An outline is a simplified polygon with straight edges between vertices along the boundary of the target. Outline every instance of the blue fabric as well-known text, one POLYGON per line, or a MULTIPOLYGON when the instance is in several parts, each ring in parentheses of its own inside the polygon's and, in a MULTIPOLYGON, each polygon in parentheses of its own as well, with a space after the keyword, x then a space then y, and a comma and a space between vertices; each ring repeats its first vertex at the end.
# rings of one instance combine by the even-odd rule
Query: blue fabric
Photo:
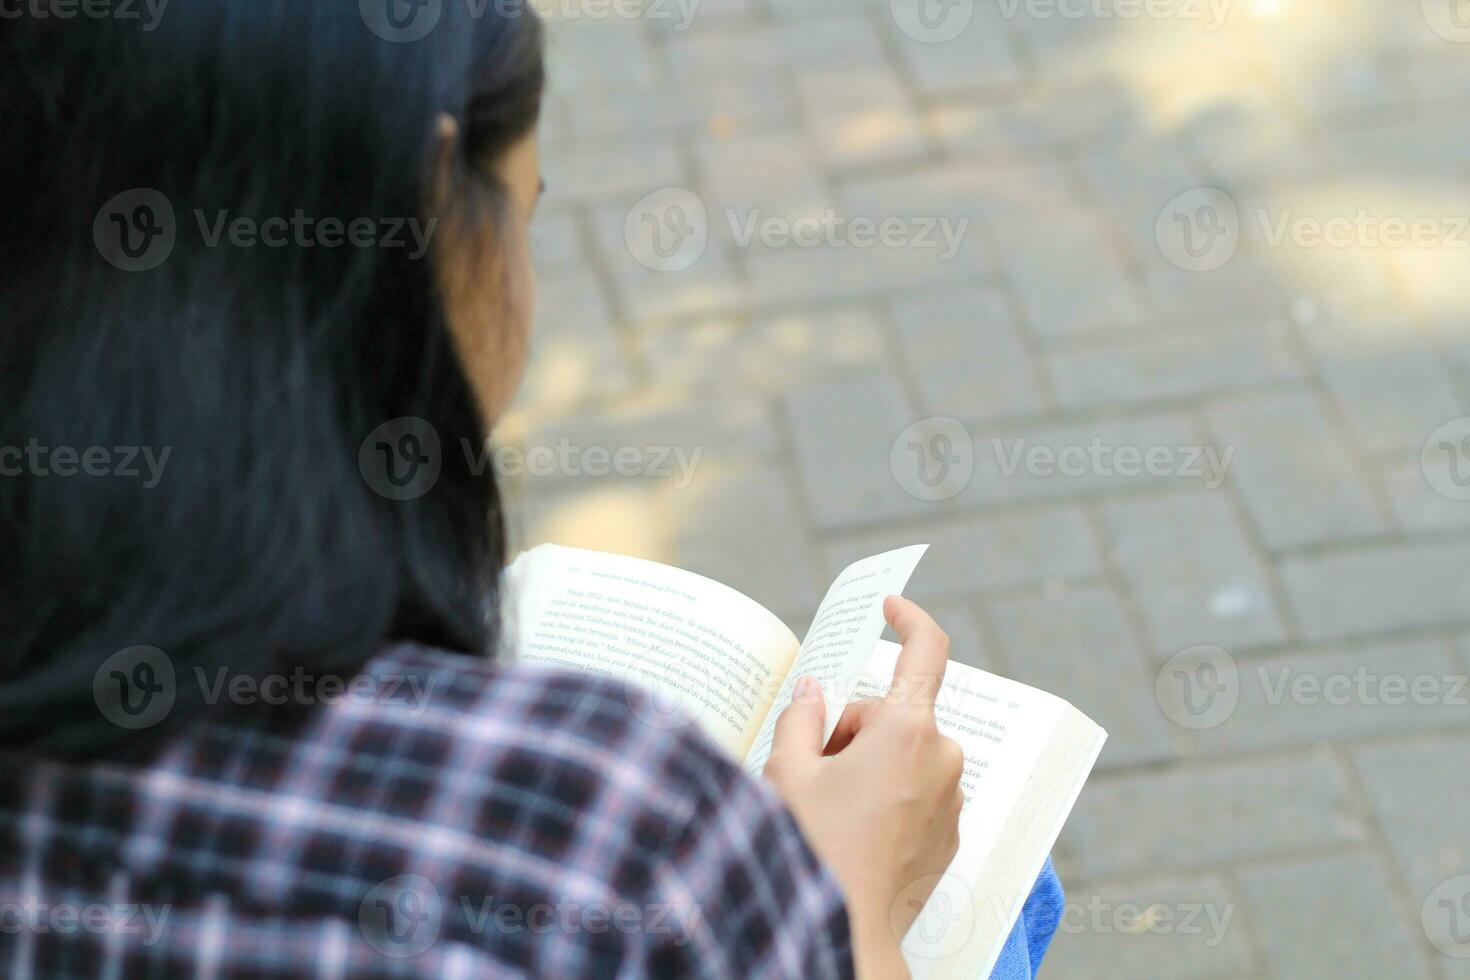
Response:
POLYGON ((1008 938, 991 976, 991 980, 1033 980, 1039 969, 1043 957, 1060 922, 1065 900, 1062 887, 1048 858, 1036 883, 1026 901, 1014 929, 1008 938))

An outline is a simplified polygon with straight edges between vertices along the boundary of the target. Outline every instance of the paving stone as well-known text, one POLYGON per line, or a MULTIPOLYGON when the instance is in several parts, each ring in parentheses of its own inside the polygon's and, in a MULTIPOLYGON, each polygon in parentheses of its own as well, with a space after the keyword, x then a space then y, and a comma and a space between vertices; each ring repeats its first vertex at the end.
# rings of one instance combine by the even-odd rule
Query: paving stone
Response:
POLYGON ((973 478, 956 500, 967 505, 993 504, 1013 501, 1095 495, 1153 486, 1195 486, 1218 487, 1226 476, 1223 455, 1203 442, 1198 431, 1179 415, 1150 415, 1137 417, 1102 416, 1083 423, 1062 425, 1046 422, 971 428, 975 439, 973 478), (1215 454, 1222 466, 1214 466, 1206 448, 1215 454))
POLYGON ((1418 944, 1393 906, 1389 878, 1381 862, 1371 855, 1357 854, 1312 858, 1271 867, 1246 869, 1240 873, 1240 887, 1253 933, 1261 947, 1269 976, 1283 980, 1338 980, 1345 977, 1427 978, 1417 953, 1418 944))
POLYGON ((1419 455, 1415 453, 1412 459, 1385 464, 1381 472, 1381 478, 1395 523, 1400 529, 1411 532, 1450 531, 1470 528, 1470 501, 1458 500, 1444 495, 1428 483, 1419 455))
POLYGON ((1058 164, 1044 159, 1021 162, 998 161, 980 156, 918 166, 896 175, 845 179, 839 183, 843 201, 855 212, 872 215, 911 215, 946 216, 956 222, 969 218, 974 235, 982 228, 1020 226, 1061 222, 1063 227, 1072 213, 1086 206, 1071 190, 1065 173, 1058 164))
POLYGON ((1172 759, 1171 728, 1153 697, 1150 670, 1116 597, 1105 588, 1092 586, 1048 595, 995 599, 989 606, 990 619, 999 635, 1007 675, 1067 699, 1110 733, 1098 765, 1104 768, 1172 759))
POLYGON ((519 397, 522 404, 541 410, 571 407, 592 398, 629 391, 634 381, 621 339, 613 325, 599 283, 591 273, 583 270, 541 276, 535 325, 531 333, 532 353, 519 397))
POLYGON ((891 443, 917 419, 891 377, 882 373, 867 373, 792 393, 784 399, 806 502, 806 512, 818 527, 830 528, 924 513, 930 505, 902 490, 889 467, 891 443))
POLYGON ((1190 734, 1189 740, 1197 752, 1213 755, 1236 755, 1261 749, 1374 738, 1450 728, 1470 729, 1470 679, 1442 641, 1406 641, 1321 653, 1299 653, 1236 665, 1239 699, 1232 713, 1216 727, 1190 734))
POLYGON ((1031 215, 1019 221, 1009 221, 998 231, 1004 268, 1019 295, 1029 326, 1040 336, 1049 338, 1105 327, 1130 326, 1142 320, 1141 296, 1127 275, 1116 251, 1107 240, 1102 225, 1088 216, 1054 210, 1049 213, 1031 215))
POLYGON ((749 30, 727 31, 713 34, 695 33, 670 38, 667 50, 667 64, 675 84, 705 85, 752 77, 764 77, 781 72, 789 66, 818 67, 865 66, 884 62, 878 34, 869 19, 860 12, 793 23, 782 23, 749 30))
POLYGON ((932 237, 925 244, 888 247, 879 242, 868 247, 841 243, 808 248, 793 244, 780 248, 748 249, 743 257, 749 274, 750 293, 764 305, 807 304, 878 297, 899 290, 972 283, 978 279, 982 260, 962 241, 951 256, 939 237, 932 237))
POLYGON ((1162 335, 1156 334, 1051 352, 1047 360, 1059 402, 1070 409, 1162 400, 1194 400, 1229 390, 1300 377, 1301 371, 1287 344, 1287 333, 1280 324, 1257 327, 1237 327, 1185 332, 1175 328, 1162 335))
POLYGON ((733 210, 741 214, 756 210, 793 220, 802 214, 817 213, 836 205, 832 194, 824 187, 820 170, 812 158, 811 145, 802 134, 788 130, 776 130, 741 135, 729 138, 705 137, 695 144, 695 153, 705 189, 706 206, 710 213, 713 231, 717 228, 726 240, 731 237, 727 212, 733 210))
POLYGON ((745 322, 735 317, 717 317, 678 327, 645 331, 639 345, 658 385, 704 392, 720 392, 723 397, 749 398, 753 393, 783 393, 812 382, 886 364, 889 356, 888 336, 877 315, 870 309, 854 307, 783 313, 745 322))
POLYGON ((1462 414, 1458 398, 1443 365, 1429 349, 1426 339, 1407 322, 1387 323, 1378 322, 1356 323, 1324 317, 1300 329, 1330 387, 1338 397, 1358 439, 1367 451, 1417 450, 1439 425, 1462 414))
POLYGON ((1281 578, 1304 635, 1310 639, 1325 639, 1401 629, 1438 626, 1470 620, 1470 578, 1464 573, 1470 558, 1470 545, 1456 542, 1393 545, 1320 556, 1288 559, 1280 565, 1281 578))
POLYGON ((1176 766, 1164 772, 1094 777, 1085 790, 1062 837, 1061 860, 1066 869, 1090 879, 1129 873, 1151 873, 1272 857, 1318 847, 1365 842, 1368 831, 1352 805, 1343 775, 1332 762, 1315 757, 1295 756, 1268 760, 1176 766))
POLYGON ((580 140, 622 140, 631 135, 660 136, 686 132, 732 135, 748 131, 791 125, 793 112, 777 79, 751 77, 734 84, 688 86, 639 90, 621 85, 604 90, 587 92, 568 104, 569 127, 580 140))
POLYGON ((1124 86, 1096 79, 1092 84, 1075 87, 1044 85, 1038 88, 1027 87, 995 102, 947 101, 932 108, 926 116, 931 129, 947 150, 958 155, 1011 157, 1020 160, 1032 159, 1053 148, 1071 148, 1114 142, 1132 133, 1138 123, 1137 109, 1124 86))
POLYGON ((1145 878, 1068 887, 1063 918, 1039 974, 1045 980, 1085 977, 1089 980, 1137 980, 1142 977, 1198 978, 1211 980, 1251 968, 1250 943, 1240 922, 1242 915, 1239 901, 1218 875, 1145 878))
POLYGON ((917 159, 929 149, 916 110, 893 71, 872 66, 799 73, 796 88, 819 157, 831 170, 917 159))
POLYGON ((766 467, 741 467, 716 467, 688 487, 675 489, 667 494, 675 548, 681 566, 729 585, 775 612, 812 611, 820 600, 819 575, 805 543, 805 535, 793 492, 782 475, 766 467))
POLYGON ((1328 135, 1329 151, 1344 167, 1390 172, 1400 176, 1416 172, 1436 175, 1463 168, 1470 159, 1470 148, 1464 139, 1461 121, 1442 113, 1422 117, 1388 114, 1369 125, 1334 127, 1328 135))
POLYGON ((967 289, 924 296, 895 304, 894 311, 900 349, 919 387, 925 410, 932 414, 977 421, 1036 414, 1046 409, 1047 400, 1016 322, 1002 296, 994 290, 967 289))
POLYGON ((981 87, 1013 86, 1022 80, 1023 72, 1016 47, 995 7, 990 4, 976 4, 969 25, 956 37, 944 41, 917 40, 908 36, 890 20, 894 42, 900 57, 915 80, 920 90, 930 94, 981 87))
POLYGON ((1200 644, 1220 646, 1228 650, 1281 641, 1287 638, 1267 578, 1247 542, 1244 530, 1223 494, 1196 491, 1173 493, 1105 503, 1103 513, 1112 543, 1111 557, 1130 583, 1150 632, 1155 653, 1166 656, 1200 644))
POLYGON ((553 208, 570 203, 601 202, 611 198, 624 199, 629 206, 645 194, 668 187, 687 187, 688 175, 674 145, 666 140, 641 140, 634 143, 604 145, 596 155, 568 153, 548 154, 542 165, 546 183, 545 206, 553 208))
MULTIPOLYGON (((594 212, 593 224, 599 255, 614 281, 616 297, 629 324, 635 326, 650 322, 738 309, 748 303, 748 294, 728 254, 712 231, 706 248, 687 268, 668 270, 648 267, 630 248, 626 232, 628 215, 637 202, 630 197, 625 204, 606 207, 594 212)), ((720 220, 718 215, 710 215, 711 222, 720 220)))
POLYGON ((1188 161, 1176 146, 1155 140, 1141 140, 1088 152, 1081 161, 1084 176, 1094 195, 1104 208, 1115 217, 1129 242, 1140 256, 1157 255, 1156 225, 1161 211, 1176 196, 1207 185, 1202 173, 1188 161))
MULTIPOLYGON (((1353 758, 1371 804, 1409 891, 1410 914, 1418 913, 1435 888, 1448 879, 1470 873, 1470 841, 1465 833, 1470 824, 1470 781, 1465 780, 1465 761, 1470 755, 1470 738, 1458 737, 1368 746, 1355 752, 1353 758)), ((1436 955, 1437 964, 1447 978, 1470 977, 1470 960, 1436 955)), ((1461 918, 1460 926, 1470 925, 1461 918)))
POLYGON ((1321 170, 1320 154, 1305 136, 1297 120, 1288 116, 1289 105, 1275 86, 1262 80, 1243 80, 1233 88, 1228 99, 1220 99, 1181 119, 1180 142, 1200 161, 1206 185, 1229 188, 1267 184, 1286 175, 1302 176, 1321 170))
POLYGON ((1208 413, 1209 425, 1222 444, 1236 449, 1230 475, 1266 547, 1276 549, 1329 541, 1343 537, 1374 534, 1383 530, 1383 523, 1346 449, 1340 432, 1328 420, 1317 398, 1306 391, 1261 396, 1220 405, 1208 413))
POLYGON ((844 536, 824 548, 825 565, 831 577, 852 562, 869 555, 917 543, 931 544, 905 592, 915 598, 966 596, 1014 587, 1092 578, 1101 572, 1101 563, 1085 516, 1076 508, 1030 511, 998 517, 974 517, 956 520, 928 522, 920 526, 844 536))
POLYGON ((570 266, 574 267, 584 259, 577 222, 570 214, 538 214, 531 226, 532 252, 537 269, 543 273, 570 266))

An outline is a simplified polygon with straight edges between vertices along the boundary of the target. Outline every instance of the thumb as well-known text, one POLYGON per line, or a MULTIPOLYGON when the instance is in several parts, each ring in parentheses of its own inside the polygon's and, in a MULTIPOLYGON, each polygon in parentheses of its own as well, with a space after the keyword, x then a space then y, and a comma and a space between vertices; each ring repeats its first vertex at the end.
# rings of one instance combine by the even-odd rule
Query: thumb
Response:
POLYGON ((809 677, 801 677, 795 684, 791 701, 776 722, 773 733, 772 755, 779 753, 800 756, 820 757, 823 749, 822 738, 825 714, 825 704, 819 682, 809 677))

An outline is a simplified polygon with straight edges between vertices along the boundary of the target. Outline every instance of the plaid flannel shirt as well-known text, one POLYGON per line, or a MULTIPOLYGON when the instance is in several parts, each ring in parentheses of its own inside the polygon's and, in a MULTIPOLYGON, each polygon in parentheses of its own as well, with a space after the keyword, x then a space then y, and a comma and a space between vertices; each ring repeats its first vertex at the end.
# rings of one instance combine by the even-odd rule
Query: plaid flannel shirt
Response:
POLYGON ((0 974, 9 977, 231 976, 846 977, 853 973, 847 915, 837 884, 810 851, 777 797, 689 727, 673 727, 634 690, 589 677, 400 646, 373 660, 364 676, 397 682, 398 697, 344 698, 314 708, 292 732, 219 724, 198 727, 141 768, 99 762, 76 767, 13 757, 0 768, 0 974))

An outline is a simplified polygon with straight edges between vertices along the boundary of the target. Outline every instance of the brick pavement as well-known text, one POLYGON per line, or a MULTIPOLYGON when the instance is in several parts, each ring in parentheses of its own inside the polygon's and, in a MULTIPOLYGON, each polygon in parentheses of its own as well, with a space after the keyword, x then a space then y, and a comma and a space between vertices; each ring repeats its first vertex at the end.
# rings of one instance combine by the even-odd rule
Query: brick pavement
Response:
POLYGON ((933 542, 911 589, 947 622, 960 657, 1064 694, 1110 729, 1113 738, 1056 851, 1072 904, 1044 976, 1146 978, 1470 978, 1470 691, 1470 421, 1470 311, 1470 25, 1458 0, 766 0, 554 2, 553 85, 544 145, 549 192, 536 232, 543 307, 528 390, 502 434, 510 444, 640 449, 641 475, 606 478, 579 468, 511 480, 523 544, 550 538, 672 561, 729 582, 785 616, 799 632, 830 575, 847 560, 894 543, 933 542), (688 474, 656 460, 673 448, 697 461, 688 474))

